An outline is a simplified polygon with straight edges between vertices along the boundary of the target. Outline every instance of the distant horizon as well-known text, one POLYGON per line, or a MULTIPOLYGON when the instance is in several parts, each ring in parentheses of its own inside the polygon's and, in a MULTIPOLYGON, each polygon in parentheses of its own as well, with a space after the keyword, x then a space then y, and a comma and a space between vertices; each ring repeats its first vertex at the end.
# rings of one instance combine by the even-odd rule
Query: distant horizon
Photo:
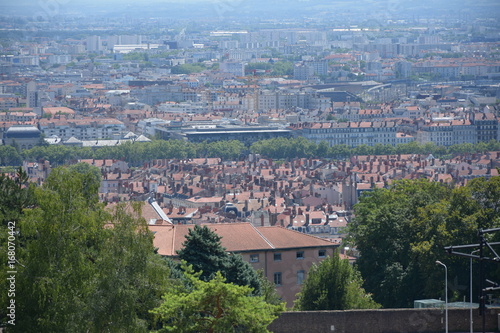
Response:
POLYGON ((226 13, 245 16, 256 14, 279 18, 290 16, 317 15, 331 15, 354 11, 370 14, 389 16, 406 15, 424 15, 428 16, 443 15, 456 15, 462 13, 475 13, 480 12, 489 17, 500 17, 500 2, 493 0, 423 0, 416 3, 410 0, 388 0, 384 1, 364 0, 354 2, 347 0, 276 0, 272 1, 258 0, 153 0, 137 2, 132 1, 112 0, 21 0, 13 2, 0 4, 1 16, 29 16, 40 13, 48 13, 52 16, 71 14, 94 15, 128 13, 142 18, 156 14, 162 16, 169 13, 180 18, 187 18, 205 13, 209 15, 207 10, 212 9, 219 15, 226 13))

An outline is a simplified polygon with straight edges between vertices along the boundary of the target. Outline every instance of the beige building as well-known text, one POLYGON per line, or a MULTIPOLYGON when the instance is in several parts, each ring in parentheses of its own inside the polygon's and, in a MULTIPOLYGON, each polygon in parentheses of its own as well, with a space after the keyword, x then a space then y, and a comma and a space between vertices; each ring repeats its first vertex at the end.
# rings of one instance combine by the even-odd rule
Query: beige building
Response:
MULTIPOLYGON (((287 303, 287 307, 292 307, 297 294, 312 265, 319 262, 328 256, 332 256, 338 244, 319 238, 280 227, 255 227, 249 223, 233 223, 229 224, 204 224, 210 229, 222 237, 221 242, 228 252, 238 253, 257 270, 262 270, 267 278, 275 283, 277 291, 282 298, 287 303)), ((190 228, 195 225, 174 225, 166 222, 149 226, 150 230, 155 233, 154 244, 161 256, 177 257, 176 251, 181 249, 190 228)))

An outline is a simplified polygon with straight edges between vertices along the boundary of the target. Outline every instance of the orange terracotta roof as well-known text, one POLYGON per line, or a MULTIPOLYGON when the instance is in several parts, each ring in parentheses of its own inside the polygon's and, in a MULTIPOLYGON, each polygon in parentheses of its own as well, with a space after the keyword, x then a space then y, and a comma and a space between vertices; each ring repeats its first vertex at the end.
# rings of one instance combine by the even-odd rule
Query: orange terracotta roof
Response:
MULTIPOLYGON (((231 223, 227 224, 203 224, 223 238, 221 238, 222 245, 227 251, 234 252, 256 251, 263 250, 326 246, 334 246, 335 244, 316 237, 279 227, 264 227, 256 228, 249 223, 231 223)), ((168 256, 175 256, 177 250, 180 250, 190 229, 195 225, 149 225, 149 229, 155 234, 154 241, 154 246, 158 248, 158 254, 168 256)))
POLYGON ((289 248, 310 247, 327 246, 331 246, 335 245, 330 242, 320 238, 295 231, 278 227, 262 227, 257 229, 261 235, 267 239, 275 248, 283 248, 281 249, 289 248))

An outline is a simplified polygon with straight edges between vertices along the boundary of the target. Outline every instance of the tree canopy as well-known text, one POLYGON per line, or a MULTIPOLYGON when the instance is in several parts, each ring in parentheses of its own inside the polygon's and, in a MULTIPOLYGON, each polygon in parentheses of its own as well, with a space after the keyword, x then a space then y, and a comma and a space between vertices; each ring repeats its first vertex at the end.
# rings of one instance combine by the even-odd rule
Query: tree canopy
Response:
POLYGON ((474 145, 469 143, 454 145, 448 147, 438 146, 433 143, 420 144, 414 141, 409 143, 396 145, 397 146, 377 144, 373 146, 363 145, 352 147, 342 144, 330 146, 326 141, 318 143, 308 140, 303 137, 295 138, 276 138, 258 141, 248 146, 237 140, 207 142, 195 143, 177 140, 154 140, 150 142, 131 142, 116 146, 109 146, 92 149, 87 147, 73 147, 56 145, 38 146, 31 149, 20 151, 11 146, 0 146, 0 166, 19 166, 23 160, 36 161, 41 159, 48 160, 54 165, 61 165, 70 160, 83 159, 121 159, 134 166, 138 166, 155 159, 175 159, 214 157, 218 157, 224 160, 237 160, 241 155, 250 152, 257 153, 267 158, 279 159, 290 158, 335 158, 342 159, 357 155, 425 154, 431 154, 437 158, 447 158, 457 154, 483 152, 500 150, 500 142, 493 140, 487 143, 483 142, 474 145))
MULTIPOLYGON (((415 299, 436 298, 442 293, 442 272, 436 266, 435 261, 439 260, 447 264, 452 288, 452 299, 461 300, 469 291, 469 262, 461 258, 447 255, 443 248, 447 246, 478 243, 477 234, 478 229, 500 227, 500 177, 493 177, 488 180, 483 178, 473 179, 465 186, 455 188, 451 186, 425 180, 405 180, 396 182, 387 189, 377 189, 360 198, 359 203, 354 206, 355 218, 349 228, 349 232, 360 253, 357 264, 365 282, 364 286, 368 292, 373 293, 374 299, 385 307, 411 307, 415 299)), ((491 266, 486 269, 491 273, 498 268, 491 266)))
POLYGON ((366 293, 362 287, 362 280, 358 271, 349 263, 348 259, 341 259, 337 252, 331 257, 327 258, 318 264, 314 264, 310 270, 295 304, 295 309, 303 311, 326 310, 370 309, 375 309, 381 306, 374 302, 370 294, 366 293))
MULTIPOLYGON (((92 332, 111 331, 146 332, 153 316, 148 311, 158 305, 168 283, 168 270, 162 259, 154 253, 151 234, 148 230, 145 220, 140 217, 138 204, 133 211, 125 211, 125 207, 120 205, 111 211, 105 209, 98 201, 97 191, 99 183, 90 169, 80 174, 76 169, 54 168, 43 186, 33 189, 36 205, 25 209, 17 225, 16 276, 16 325, 10 328, 15 332, 92 332)), ((7 301, 5 292, 1 299, 3 305, 7 301)), ((2 285, 6 273, 2 271, 2 285)))
POLYGON ((219 271, 208 282, 201 279, 201 272, 195 273, 192 266, 187 266, 184 261, 183 268, 185 277, 189 282, 190 288, 180 285, 169 289, 163 298, 163 303, 151 312, 155 314, 164 327, 157 332, 177 332, 181 333, 194 332, 218 332, 222 333, 231 332, 268 332, 267 327, 276 317, 278 313, 284 310, 284 304, 275 305, 265 302, 264 296, 251 296, 252 288, 245 286, 240 286, 227 282, 219 271))
POLYGON ((16 173, 15 177, 12 178, 7 175, 3 174, 0 175, 0 219, 1 225, 5 226, 9 222, 17 222, 20 218, 24 209, 34 204, 33 187, 29 184, 26 172, 21 168, 19 168, 16 173))

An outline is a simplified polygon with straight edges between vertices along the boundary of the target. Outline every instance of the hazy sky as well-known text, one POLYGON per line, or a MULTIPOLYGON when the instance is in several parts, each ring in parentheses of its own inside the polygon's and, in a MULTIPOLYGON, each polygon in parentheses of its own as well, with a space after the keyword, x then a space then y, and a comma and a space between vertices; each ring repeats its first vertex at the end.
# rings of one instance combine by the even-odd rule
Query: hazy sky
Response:
POLYGON ((408 15, 408 13, 435 15, 445 15, 449 13, 481 11, 491 16, 500 16, 500 0, 358 0, 149 0, 145 1, 137 0, 0 0, 0 15, 29 15, 42 12, 58 15, 68 13, 96 14, 115 13, 131 13, 140 16, 154 14, 157 9, 158 14, 167 12, 188 14, 197 12, 198 14, 215 10, 219 12, 247 13, 262 13, 269 17, 274 15, 278 17, 293 14, 298 16, 321 12, 334 14, 351 10, 370 13, 374 12, 389 15, 401 13, 408 15))

